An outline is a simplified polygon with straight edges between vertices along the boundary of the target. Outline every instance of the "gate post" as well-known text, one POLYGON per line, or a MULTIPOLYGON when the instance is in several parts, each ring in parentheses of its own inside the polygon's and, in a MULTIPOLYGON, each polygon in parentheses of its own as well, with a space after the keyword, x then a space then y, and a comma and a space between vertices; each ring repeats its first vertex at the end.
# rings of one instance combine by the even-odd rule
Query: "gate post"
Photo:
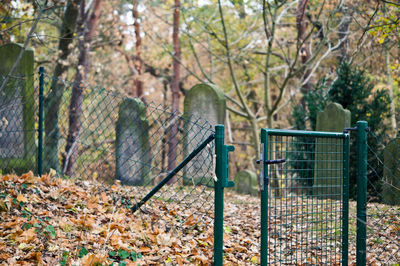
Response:
MULTIPOLYGON (((265 266, 268 264, 268 165, 262 162, 262 171, 260 179, 260 183, 261 211, 261 237, 260 235, 261 240, 261 244, 260 265, 265 266)), ((261 141, 263 148, 261 152, 263 155, 261 159, 263 160, 268 160, 268 132, 262 128, 261 133, 261 141)))
POLYGON ((344 146, 343 149, 343 207, 343 222, 342 220, 343 225, 342 240, 343 245, 342 250, 342 265, 347 266, 348 264, 348 254, 349 244, 348 246, 349 238, 348 232, 349 224, 349 176, 350 178, 349 171, 350 167, 349 163, 350 145, 350 136, 347 132, 343 141, 344 146))
POLYGON ((42 65, 39 69, 39 104, 38 125, 38 152, 37 157, 38 155, 37 162, 37 166, 38 176, 42 176, 42 172, 43 152, 43 113, 44 93, 44 68, 42 65))
POLYGON ((362 266, 366 265, 366 239, 367 241, 366 232, 366 216, 367 194, 367 131, 368 123, 365 121, 358 121, 356 125, 357 125, 357 230, 356 253, 356 266, 362 266))
POLYGON ((215 196, 214 209, 214 266, 223 266, 223 219, 224 197, 224 188, 234 186, 234 182, 228 180, 229 175, 228 170, 228 152, 234 150, 234 147, 232 146, 225 145, 225 136, 224 125, 216 125, 215 130, 215 147, 216 161, 215 172, 217 179, 214 183, 215 196))

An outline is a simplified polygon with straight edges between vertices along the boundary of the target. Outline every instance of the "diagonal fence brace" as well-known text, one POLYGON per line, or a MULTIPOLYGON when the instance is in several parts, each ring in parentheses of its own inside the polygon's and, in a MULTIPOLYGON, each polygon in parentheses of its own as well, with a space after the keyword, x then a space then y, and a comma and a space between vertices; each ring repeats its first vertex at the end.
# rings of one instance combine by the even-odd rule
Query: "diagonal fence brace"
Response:
POLYGON ((139 202, 132 207, 131 210, 133 214, 136 211, 143 205, 153 196, 170 180, 184 167, 198 154, 211 142, 215 139, 215 136, 216 135, 212 134, 205 140, 195 149, 176 167, 156 186, 139 202))

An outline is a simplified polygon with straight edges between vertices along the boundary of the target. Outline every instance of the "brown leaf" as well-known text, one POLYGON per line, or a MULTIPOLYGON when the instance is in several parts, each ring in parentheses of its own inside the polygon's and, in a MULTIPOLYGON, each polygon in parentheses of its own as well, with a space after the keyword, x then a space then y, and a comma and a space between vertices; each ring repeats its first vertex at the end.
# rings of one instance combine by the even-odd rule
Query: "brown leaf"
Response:
POLYGON ((11 254, 6 253, 0 253, 0 260, 4 261, 13 256, 9 255, 11 254))
POLYGON ((37 236, 36 232, 34 227, 33 227, 29 229, 28 230, 23 232, 17 239, 17 241, 27 243, 29 243, 34 240, 37 236))
POLYGON ((163 246, 171 246, 172 242, 172 239, 170 234, 166 233, 161 233, 159 234, 158 234, 156 238, 157 242, 158 245, 163 246))
POLYGON ((105 192, 102 192, 101 195, 101 199, 104 203, 108 202, 109 198, 105 192))
POLYGON ((38 179, 38 178, 35 177, 32 171, 29 171, 29 172, 22 175, 18 178, 17 182, 20 183, 36 183, 38 179))
POLYGON ((42 256, 41 252, 32 252, 28 254, 23 258, 26 260, 33 260, 39 264, 43 264, 42 256))
MULTIPOLYGON (((51 183, 51 178, 50 174, 48 175, 43 175, 40 179, 41 182, 49 186, 51 183)), ((53 170, 52 168, 51 170, 53 170)))
POLYGON ((87 255, 83 257, 81 261, 82 265, 83 266, 91 266, 103 264, 106 260, 106 256, 103 254, 98 254, 88 253, 87 255))
POLYGON ((116 223, 112 223, 110 226, 110 230, 112 230, 116 229, 121 233, 123 233, 124 229, 123 231, 123 227, 121 227, 121 225, 116 223))
POLYGON ((151 252, 151 248, 149 247, 143 246, 139 248, 139 252, 143 253, 147 253, 151 252))
POLYGON ((183 258, 181 256, 177 255, 176 258, 176 260, 179 266, 182 266, 184 262, 183 258))
POLYGON ((184 224, 184 225, 188 225, 191 226, 197 223, 196 218, 195 220, 192 213, 187 219, 186 217, 186 220, 184 224))
POLYGON ((196 260, 202 263, 200 264, 202 265, 208 265, 209 260, 208 259, 208 258, 203 255, 197 255, 193 258, 196 260))

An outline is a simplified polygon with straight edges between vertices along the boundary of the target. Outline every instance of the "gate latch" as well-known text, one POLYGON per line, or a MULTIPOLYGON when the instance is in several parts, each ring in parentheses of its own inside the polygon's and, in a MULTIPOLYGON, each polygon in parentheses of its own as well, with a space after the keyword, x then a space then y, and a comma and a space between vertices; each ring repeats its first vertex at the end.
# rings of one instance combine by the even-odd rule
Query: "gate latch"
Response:
MULTIPOLYGON (((356 127, 352 127, 348 128, 344 128, 344 133, 349 133, 351 131, 356 131, 359 129, 356 127)), ((366 132, 370 132, 370 127, 367 127, 365 128, 366 132)))
MULTIPOLYGON (((286 159, 265 160, 264 159, 264 154, 261 154, 261 159, 257 160, 256 162, 257 164, 261 164, 262 162, 266 165, 274 164, 278 164, 285 163, 286 161, 286 159)), ((260 190, 263 191, 264 191, 265 187, 265 185, 268 185, 269 181, 269 179, 264 177, 264 172, 265 171, 261 170, 260 175, 260 180, 259 178, 260 184, 260 190)))
MULTIPOLYGON (((286 161, 286 159, 277 159, 275 160, 264 160, 264 164, 270 165, 271 164, 276 164, 285 163, 286 161)), ((257 160, 256 163, 259 164, 263 161, 261 160, 257 160)))
POLYGON ((348 128, 344 128, 344 133, 347 133, 351 131, 357 131, 357 127, 350 127, 348 128))

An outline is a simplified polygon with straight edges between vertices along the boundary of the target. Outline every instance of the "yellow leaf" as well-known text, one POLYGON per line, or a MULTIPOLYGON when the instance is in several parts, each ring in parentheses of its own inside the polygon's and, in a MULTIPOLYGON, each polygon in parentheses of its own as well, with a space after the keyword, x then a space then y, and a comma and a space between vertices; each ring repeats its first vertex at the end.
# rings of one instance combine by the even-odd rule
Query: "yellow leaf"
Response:
POLYGON ((258 258, 256 256, 252 256, 254 257, 251 257, 251 262, 257 264, 258 262, 258 258))
POLYGON ((98 173, 96 172, 94 172, 92 176, 92 178, 94 181, 97 180, 98 176, 98 173))

